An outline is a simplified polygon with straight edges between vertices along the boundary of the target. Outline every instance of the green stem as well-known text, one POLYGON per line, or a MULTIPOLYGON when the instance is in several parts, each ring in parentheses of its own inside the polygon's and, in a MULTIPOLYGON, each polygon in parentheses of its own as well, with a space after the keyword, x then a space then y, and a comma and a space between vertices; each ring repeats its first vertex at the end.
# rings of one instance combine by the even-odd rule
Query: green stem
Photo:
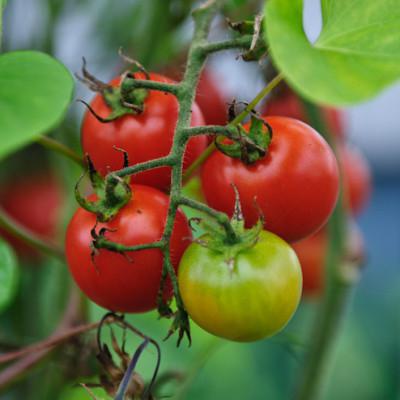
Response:
MULTIPOLYGON (((170 156, 163 157, 134 165, 130 167, 127 167, 112 173, 120 177, 124 177, 129 175, 133 175, 137 173, 156 168, 163 166, 171 166, 175 163, 175 158, 169 155, 170 156)), ((112 179, 112 175, 109 175, 107 179, 112 179)))
POLYGON ((129 251, 135 251, 156 248, 162 248, 165 246, 165 242, 161 241, 135 245, 129 246, 114 242, 109 241, 103 238, 98 238, 96 241, 96 248, 102 248, 121 253, 129 251))
POLYGON ((7 232, 30 246, 44 253, 58 258, 64 260, 65 258, 63 250, 59 247, 40 238, 33 233, 22 226, 10 217, 0 208, 0 227, 7 232))
POLYGON ((167 83, 149 80, 131 79, 125 83, 125 89, 130 90, 139 89, 137 88, 152 90, 160 91, 173 94, 173 95, 177 96, 179 92, 179 84, 171 83, 167 83))
POLYGON ((250 47, 253 39, 253 35, 245 35, 240 37, 224 41, 217 42, 211 43, 204 45, 202 49, 204 53, 209 54, 220 51, 233 49, 240 48, 246 49, 250 47))
POLYGON ((237 236, 231 224, 228 215, 222 212, 219 212, 209 207, 205 204, 183 196, 181 196, 179 200, 179 205, 184 205, 197 210, 206 214, 212 217, 225 229, 228 242, 231 243, 235 243, 237 240, 237 236))
POLYGON ((185 134, 189 137, 201 135, 214 135, 216 134, 226 136, 230 138, 233 138, 237 132, 237 129, 233 127, 227 126, 213 125, 210 125, 206 126, 197 126, 184 129, 185 134))
POLYGON ((47 136, 41 136, 37 141, 37 143, 48 149, 56 152, 70 159, 82 167, 85 165, 83 160, 81 156, 76 153, 70 148, 58 141, 51 138, 47 136))
MULTIPOLYGON (((329 239, 328 256, 326 264, 325 286, 324 297, 317 313, 313 330, 309 337, 312 337, 310 350, 306 356, 305 364, 301 371, 298 387, 294 398, 298 400, 313 400, 321 397, 330 372, 329 368, 333 352, 340 329, 353 281, 351 283, 343 277, 342 271, 345 255, 346 225, 346 217, 340 197, 338 203, 329 223, 329 239)), ((311 124, 329 140, 329 135, 320 112, 315 105, 305 102, 304 104, 311 124)), ((358 268, 355 264, 352 268, 358 268)))
MULTIPOLYGON (((282 74, 279 74, 271 80, 266 87, 264 87, 246 107, 243 111, 239 114, 229 123, 227 127, 232 126, 236 126, 242 122, 247 116, 264 97, 268 94, 281 82, 283 78, 282 74)), ((211 155, 216 149, 215 143, 211 143, 201 155, 188 167, 183 175, 183 182, 185 183, 191 178, 193 174, 211 155)))
POLYGON ((243 121, 252 110, 256 107, 258 103, 274 89, 283 79, 283 75, 280 73, 272 79, 254 98, 245 108, 242 112, 235 117, 230 123, 230 125, 237 125, 243 121))

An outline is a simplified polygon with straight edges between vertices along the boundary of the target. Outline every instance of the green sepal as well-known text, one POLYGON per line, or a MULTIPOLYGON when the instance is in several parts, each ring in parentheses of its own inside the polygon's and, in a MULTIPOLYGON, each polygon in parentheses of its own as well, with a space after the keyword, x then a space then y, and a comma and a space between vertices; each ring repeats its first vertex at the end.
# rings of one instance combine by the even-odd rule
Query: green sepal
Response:
POLYGON ((111 173, 104 179, 95 169, 90 159, 88 157, 89 175, 96 196, 96 200, 89 200, 80 194, 79 188, 80 180, 77 183, 75 187, 75 197, 79 205, 86 210, 97 215, 98 222, 105 222, 109 221, 116 216, 120 209, 126 205, 130 200, 132 196, 132 192, 129 183, 129 179, 124 179, 112 173, 111 173))
POLYGON ((220 135, 215 138, 215 144, 219 151, 232 158, 239 158, 246 164, 252 164, 265 156, 272 139, 272 129, 265 121, 257 117, 253 116, 251 118, 250 128, 248 132, 240 125, 237 138, 232 137, 232 142, 227 144, 225 136, 220 135))
POLYGON ((141 88, 132 88, 134 79, 133 75, 126 74, 123 78, 119 86, 115 87, 108 86, 102 93, 103 98, 112 111, 107 118, 104 118, 104 122, 111 122, 127 114, 136 115, 142 113, 144 110, 144 103, 148 95, 148 90, 141 88))
POLYGON ((230 223, 236 235, 236 239, 234 243, 229 242, 227 236, 225 229, 219 224, 213 220, 209 219, 200 219, 200 227, 207 233, 196 240, 197 243, 218 253, 224 254, 227 264, 231 264, 234 259, 240 252, 252 247, 257 243, 260 232, 263 230, 264 222, 262 214, 255 225, 248 229, 245 228, 245 224, 244 217, 242 212, 239 193, 235 185, 231 184, 235 193, 235 203, 233 215, 230 221, 230 223))

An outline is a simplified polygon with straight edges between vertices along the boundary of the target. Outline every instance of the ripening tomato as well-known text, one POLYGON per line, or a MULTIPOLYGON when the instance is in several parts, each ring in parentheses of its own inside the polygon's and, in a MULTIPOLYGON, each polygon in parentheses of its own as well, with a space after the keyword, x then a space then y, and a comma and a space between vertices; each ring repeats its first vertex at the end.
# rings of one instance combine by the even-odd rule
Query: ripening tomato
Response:
POLYGON ((265 117, 265 119, 273 129, 273 137, 266 156, 250 165, 245 165, 241 160, 231 158, 216 150, 204 163, 201 173, 202 188, 207 202, 210 206, 229 215, 233 214, 235 198, 232 183, 238 188, 247 227, 254 225, 259 217, 258 206, 264 215, 266 229, 291 242, 299 240, 313 233, 323 226, 331 214, 336 203, 339 189, 339 176, 336 158, 326 141, 311 127, 300 121, 285 117, 265 117))
MULTIPOLYGON (((267 231, 261 231, 256 244, 233 255, 229 250, 218 252, 195 242, 191 244, 182 257, 179 270, 179 286, 184 304, 191 318, 201 327, 212 334, 228 339, 241 342, 254 341, 273 335, 282 329, 289 322, 297 307, 301 296, 302 278, 299 262, 293 249, 279 237, 267 231)), ((207 234, 200 239, 207 242, 207 234)))
POLYGON ((196 93, 196 102, 199 106, 203 114, 206 124, 211 125, 225 125, 227 122, 227 104, 223 94, 219 87, 218 83, 209 70, 205 69, 201 74, 196 93))
MULTIPOLYGON (((0 205, 7 213, 11 217, 25 228, 42 237, 49 240, 53 240, 57 233, 57 225, 63 202, 63 195, 61 186, 56 177, 48 173, 37 172, 30 175, 25 175, 11 179, 0 188, 0 205)), ((38 256, 38 253, 30 247, 14 237, 5 232, 0 232, 0 235, 6 238, 13 246, 20 256, 27 257, 38 256)))
POLYGON ((345 196, 345 200, 353 214, 355 215, 359 214, 366 205, 371 193, 371 174, 368 163, 360 151, 353 147, 343 145, 339 147, 339 158, 342 166, 343 178, 343 188, 345 196))
MULTIPOLYGON (((309 123, 305 110, 298 96, 290 89, 286 87, 283 92, 276 96, 271 98, 265 105, 263 110, 263 114, 268 115, 275 115, 288 117, 300 120, 304 122, 309 123)), ((321 111, 329 130, 334 136, 343 141, 345 138, 345 134, 343 116, 342 112, 338 109, 326 106, 322 106, 321 111)))
MULTIPOLYGON (((308 297, 321 295, 324 285, 324 280, 325 276, 324 271, 328 248, 328 236, 327 229, 325 227, 313 235, 291 245, 295 251, 300 262, 303 276, 303 295, 308 297)), ((348 236, 346 246, 346 258, 353 259, 358 259, 362 258, 364 245, 362 235, 356 225, 352 225, 348 231, 348 236)))
MULTIPOLYGON (((144 111, 137 115, 125 115, 112 122, 106 123, 99 122, 90 112, 86 112, 82 123, 81 136, 83 151, 90 156, 96 169, 103 175, 111 171, 121 169, 123 165, 123 158, 120 151, 115 150, 114 146, 124 150, 128 153, 130 164, 136 164, 168 155, 171 149, 179 108, 177 100, 172 94, 165 93, 158 91, 149 91, 144 104, 144 111)), ((156 187, 162 190, 168 190, 170 184, 171 172, 169 167, 162 167, 139 173, 131 178, 133 182, 156 187)), ((207 138, 203 136, 197 136, 189 140, 184 157, 184 168, 188 167, 204 150, 207 144, 207 138)), ((97 95, 90 105, 99 116, 106 117, 110 114, 110 110, 101 95, 97 95)), ((204 125, 203 116, 197 104, 193 104, 191 126, 204 125)), ((161 75, 151 73, 150 78, 154 81, 169 83, 174 82, 161 75)), ((111 80, 111 85, 116 86, 121 82, 121 76, 111 80)), ((136 73, 135 77, 140 80, 145 78, 143 73, 136 73)))
MULTIPOLYGON (((94 257, 94 264, 91 255, 91 230, 94 226, 96 221, 95 215, 79 207, 71 220, 67 229, 65 246, 68 266, 76 282, 83 292, 93 301, 103 307, 114 311, 127 312, 144 312, 155 308, 160 281, 163 262, 163 256, 160 249, 149 249, 121 254, 104 249, 100 249, 94 257)), ((111 241, 127 245, 143 244, 159 240, 163 234, 169 205, 169 197, 157 189, 141 185, 132 185, 132 198, 110 222, 99 224, 97 229, 104 227, 108 229, 105 235, 111 241)), ((170 247, 172 264, 177 268, 182 254, 190 242, 191 232, 184 214, 179 209, 174 224, 170 247)), ((164 293, 166 300, 172 296, 171 284, 168 280, 164 293)))

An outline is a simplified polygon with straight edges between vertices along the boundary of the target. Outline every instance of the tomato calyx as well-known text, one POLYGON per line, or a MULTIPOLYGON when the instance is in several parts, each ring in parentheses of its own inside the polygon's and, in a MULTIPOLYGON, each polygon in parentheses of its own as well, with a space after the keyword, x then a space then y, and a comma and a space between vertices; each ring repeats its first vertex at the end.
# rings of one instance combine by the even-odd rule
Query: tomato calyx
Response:
MULTIPOLYGON (((106 104, 111 110, 110 114, 106 117, 99 116, 94 109, 89 104, 82 100, 78 100, 83 103, 97 120, 103 123, 111 122, 126 115, 131 114, 136 115, 141 114, 144 110, 144 103, 148 95, 148 90, 141 88, 135 88, 133 83, 135 79, 133 71, 127 71, 122 74, 120 84, 115 86, 102 82, 89 72, 86 67, 86 61, 83 57, 82 76, 76 74, 76 77, 90 89, 101 94, 106 104)), ((138 67, 139 70, 144 73, 146 79, 150 79, 148 72, 137 62, 128 58, 120 53, 123 58, 138 67)))
MULTIPOLYGON (((108 174, 106 178, 103 178, 95 169, 90 157, 87 157, 87 161, 90 180, 96 196, 95 199, 88 200, 86 197, 82 196, 79 190, 79 185, 83 177, 78 181, 75 187, 75 196, 78 203, 81 207, 90 212, 96 214, 97 221, 104 222, 110 221, 119 211, 123 207, 128 203, 132 196, 132 192, 129 183, 129 179, 124 179, 113 173, 108 174)), ((126 155, 124 158, 124 164, 128 163, 126 155)))
POLYGON ((219 151, 232 158, 238 158, 244 163, 248 165, 252 164, 262 158, 267 154, 268 148, 271 142, 273 133, 270 125, 264 120, 252 114, 249 131, 247 132, 243 126, 239 124, 237 133, 238 137, 233 140, 228 140, 222 135, 217 136, 215 140, 215 144, 219 151))
POLYGON ((262 214, 255 225, 248 229, 245 228, 245 223, 241 206, 239 193, 235 185, 231 184, 235 192, 235 206, 233 215, 230 222, 235 235, 234 241, 230 238, 228 236, 225 230, 219 225, 210 220, 200 220, 201 227, 207 233, 194 241, 202 246, 218 253, 224 254, 224 257, 227 265, 231 272, 233 271, 235 258, 241 252, 253 247, 258 241, 260 232, 263 230, 264 223, 262 214))

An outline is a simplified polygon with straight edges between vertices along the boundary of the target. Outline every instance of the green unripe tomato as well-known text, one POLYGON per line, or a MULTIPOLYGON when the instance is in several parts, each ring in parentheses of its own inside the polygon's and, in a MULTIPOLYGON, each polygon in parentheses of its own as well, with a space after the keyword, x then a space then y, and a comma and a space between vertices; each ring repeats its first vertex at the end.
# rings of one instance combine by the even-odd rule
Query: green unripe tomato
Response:
MULTIPOLYGON (((179 270, 179 286, 184 304, 190 316, 200 327, 213 334, 230 340, 244 342, 259 340, 277 333, 288 323, 295 311, 300 300, 302 288, 302 277, 300 265, 294 250, 283 240, 274 234, 266 231, 261 231, 256 244, 240 251, 235 255, 227 251, 216 251, 196 243, 191 244, 185 252, 181 260, 179 270)), ((206 235, 199 239, 207 241, 206 235)))

